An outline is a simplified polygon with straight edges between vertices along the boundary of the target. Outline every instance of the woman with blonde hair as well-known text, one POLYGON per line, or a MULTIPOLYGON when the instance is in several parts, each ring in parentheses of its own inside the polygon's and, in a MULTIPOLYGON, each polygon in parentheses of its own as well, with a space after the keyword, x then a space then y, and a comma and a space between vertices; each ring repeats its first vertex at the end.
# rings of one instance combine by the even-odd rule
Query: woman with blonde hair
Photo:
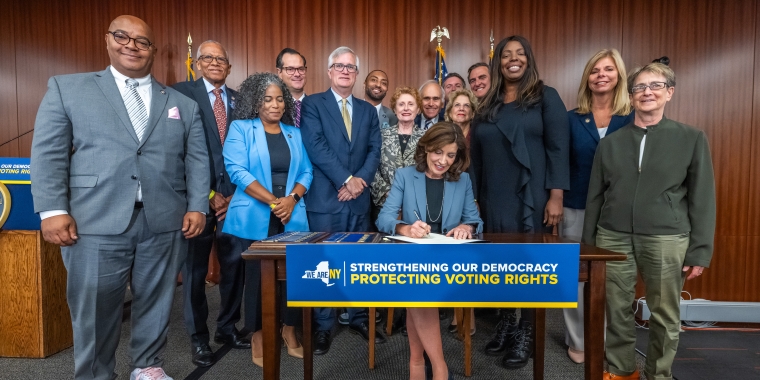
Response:
MULTIPOLYGON (((590 58, 585 67, 580 83, 578 95, 578 107, 568 112, 570 128, 570 190, 565 191, 563 203, 564 209, 564 217, 559 229, 560 236, 577 241, 581 240, 591 168, 596 149, 601 139, 633 121, 633 115, 628 97, 626 70, 619 52, 615 49, 603 49, 590 58)), ((565 341, 568 346, 568 356, 574 363, 584 363, 583 282, 578 283, 578 309, 564 309, 564 316, 566 327, 565 341)))

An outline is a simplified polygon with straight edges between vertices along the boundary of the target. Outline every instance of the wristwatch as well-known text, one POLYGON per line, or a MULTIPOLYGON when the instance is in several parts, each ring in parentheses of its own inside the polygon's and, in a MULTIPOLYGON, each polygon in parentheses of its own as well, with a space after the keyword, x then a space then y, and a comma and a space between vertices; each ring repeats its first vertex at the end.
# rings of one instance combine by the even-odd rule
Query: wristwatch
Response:
POLYGON ((296 203, 298 203, 301 199, 302 197, 296 193, 294 192, 292 193, 290 193, 289 196, 292 196, 296 203))

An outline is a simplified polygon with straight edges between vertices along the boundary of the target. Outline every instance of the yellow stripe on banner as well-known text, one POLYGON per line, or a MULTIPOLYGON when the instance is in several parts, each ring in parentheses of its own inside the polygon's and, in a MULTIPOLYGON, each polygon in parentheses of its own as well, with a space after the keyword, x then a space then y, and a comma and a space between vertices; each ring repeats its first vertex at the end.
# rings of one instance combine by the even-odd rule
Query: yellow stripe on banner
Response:
POLYGON ((20 180, 0 180, 0 183, 7 184, 31 184, 31 181, 29 180, 24 181, 20 180))
POLYGON ((424 308, 441 307, 454 307, 497 308, 578 308, 577 302, 365 302, 361 301, 357 302, 322 302, 300 301, 288 301, 287 306, 290 307, 420 307, 424 308))

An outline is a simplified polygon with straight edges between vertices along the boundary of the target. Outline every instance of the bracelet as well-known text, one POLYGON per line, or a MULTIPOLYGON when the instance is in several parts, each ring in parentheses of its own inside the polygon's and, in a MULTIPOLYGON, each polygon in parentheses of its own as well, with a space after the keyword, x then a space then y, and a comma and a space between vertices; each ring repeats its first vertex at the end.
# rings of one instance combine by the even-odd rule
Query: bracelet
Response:
POLYGON ((343 185, 346 185, 353 177, 353 175, 350 175, 346 181, 344 181, 343 185))
POLYGON ((209 195, 209 199, 212 199, 216 193, 214 190, 211 190, 209 195))

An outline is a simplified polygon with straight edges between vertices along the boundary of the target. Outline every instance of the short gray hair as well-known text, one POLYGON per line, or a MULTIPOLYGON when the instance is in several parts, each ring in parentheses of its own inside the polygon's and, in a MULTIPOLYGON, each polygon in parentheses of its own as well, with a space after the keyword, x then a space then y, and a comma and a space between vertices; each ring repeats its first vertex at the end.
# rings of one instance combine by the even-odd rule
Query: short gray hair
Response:
POLYGON ((426 81, 421 85, 419 89, 419 93, 422 94, 424 89, 427 85, 434 84, 440 89, 441 93, 441 99, 445 101, 445 91, 443 87, 439 84, 437 80, 429 80, 427 81, 426 81))
POLYGON ((360 67, 360 63, 359 58, 353 50, 345 46, 341 46, 336 49, 329 55, 328 60, 328 70, 333 64, 333 60, 340 56, 344 54, 349 53, 353 55, 355 59, 358 73, 360 67))
POLYGON ((229 57, 228 53, 226 49, 222 44, 217 41, 213 40, 207 40, 203 42, 202 42, 198 47, 196 55, 196 59, 201 56, 201 49, 203 45, 208 44, 215 44, 217 45, 224 51, 225 57, 229 59, 229 57))

